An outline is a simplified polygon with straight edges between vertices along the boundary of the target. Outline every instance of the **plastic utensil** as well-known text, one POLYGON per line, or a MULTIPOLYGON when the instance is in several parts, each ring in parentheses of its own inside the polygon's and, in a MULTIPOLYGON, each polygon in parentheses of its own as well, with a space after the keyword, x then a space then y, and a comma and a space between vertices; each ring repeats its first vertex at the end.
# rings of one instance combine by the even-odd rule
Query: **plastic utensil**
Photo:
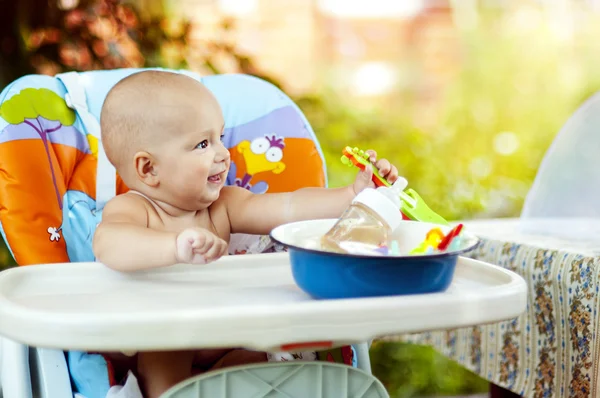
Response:
POLYGON ((443 232, 438 228, 434 228, 429 231, 426 235, 425 240, 418 246, 412 250, 411 250, 409 254, 420 254, 432 252, 438 249, 439 244, 441 243, 445 236, 443 232))
POLYGON ((463 224, 459 224, 456 226, 450 231, 448 233, 440 243, 438 246, 438 250, 442 251, 447 249, 454 238, 458 236, 463 228, 463 224))

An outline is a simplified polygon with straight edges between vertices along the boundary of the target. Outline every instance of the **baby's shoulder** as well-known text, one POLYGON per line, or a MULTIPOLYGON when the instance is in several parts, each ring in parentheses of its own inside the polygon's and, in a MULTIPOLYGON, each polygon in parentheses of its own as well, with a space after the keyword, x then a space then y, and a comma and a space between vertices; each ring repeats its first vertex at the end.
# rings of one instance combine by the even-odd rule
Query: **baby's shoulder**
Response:
POLYGON ((117 221, 121 219, 125 219, 131 221, 135 221, 138 223, 147 224, 148 218, 149 202, 143 196, 130 192, 113 197, 107 204, 106 204, 102 212, 102 220, 104 221, 108 220, 117 221))
POLYGON ((217 200, 212 203, 207 209, 212 216, 226 214, 227 212, 228 203, 230 200, 230 186, 226 186, 221 189, 220 194, 217 200))
POLYGON ((214 204, 224 205, 226 206, 236 202, 241 201, 247 200, 249 196, 252 196, 252 194, 249 190, 236 186, 224 186, 221 191, 220 195, 218 199, 214 204))
POLYGON ((222 188, 218 199, 210 205, 208 209, 211 215, 211 218, 216 219, 226 218, 228 223, 230 209, 233 207, 238 207, 240 202, 245 200, 245 194, 250 192, 245 189, 233 186, 226 186, 222 188))
POLYGON ((119 209, 124 207, 129 208, 135 208, 146 209, 150 204, 149 200, 144 196, 131 191, 125 193, 118 195, 114 197, 107 203, 105 208, 119 209))

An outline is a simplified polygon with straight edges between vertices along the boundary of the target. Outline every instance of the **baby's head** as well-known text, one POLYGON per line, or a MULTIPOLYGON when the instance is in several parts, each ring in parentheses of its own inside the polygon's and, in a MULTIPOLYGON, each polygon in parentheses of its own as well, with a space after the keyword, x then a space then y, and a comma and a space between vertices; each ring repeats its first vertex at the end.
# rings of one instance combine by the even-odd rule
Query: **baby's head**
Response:
POLYGON ((217 199, 225 182, 230 163, 229 153, 221 141, 224 124, 221 108, 210 91, 199 82, 185 75, 160 71, 145 71, 128 76, 120 81, 110 90, 102 107, 101 120, 102 140, 107 156, 127 186, 143 193, 155 200, 183 210, 199 210, 208 206, 217 199))

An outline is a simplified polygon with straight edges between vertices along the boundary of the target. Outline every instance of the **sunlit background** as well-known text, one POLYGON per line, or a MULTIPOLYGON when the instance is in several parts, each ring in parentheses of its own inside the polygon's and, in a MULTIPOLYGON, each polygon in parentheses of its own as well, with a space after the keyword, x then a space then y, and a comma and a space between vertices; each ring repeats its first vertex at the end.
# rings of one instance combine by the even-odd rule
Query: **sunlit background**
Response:
MULTIPOLYGON (((430 206, 449 219, 461 219, 517 216, 545 151, 570 114, 600 86, 600 0, 253 0, 22 0, 0 3, 0 81, 2 86, 27 73, 55 74, 62 71, 151 66, 190 69, 205 74, 239 72, 257 75, 278 85, 299 104, 314 128, 326 155, 332 187, 351 182, 355 174, 339 162, 340 150, 346 145, 372 148, 393 161, 430 206)), ((465 394, 485 391, 487 385, 430 350, 407 345, 378 343, 374 349, 375 372, 396 397, 465 394)), ((3 250, 0 260, 5 265, 12 264, 9 254, 3 250)))
MULTIPOLYGON (((353 176, 338 163, 340 148, 347 144, 373 147, 396 162, 413 187, 436 209, 451 219, 517 216, 545 150, 570 113, 599 85, 599 1, 481 1, 473 0, 441 1, 409 0, 397 1, 375 0, 241 0, 201 1, 187 0, 164 4, 175 19, 184 16, 193 23, 188 48, 183 51, 169 48, 168 63, 175 67, 183 58, 190 68, 209 73, 211 68, 205 65, 206 40, 225 43, 251 58, 257 71, 274 79, 299 102, 313 124, 328 156, 332 185, 350 182, 353 176), (223 21, 234 27, 223 32, 223 21)), ((221 71, 237 71, 240 67, 229 57, 216 57, 210 61, 221 71)))

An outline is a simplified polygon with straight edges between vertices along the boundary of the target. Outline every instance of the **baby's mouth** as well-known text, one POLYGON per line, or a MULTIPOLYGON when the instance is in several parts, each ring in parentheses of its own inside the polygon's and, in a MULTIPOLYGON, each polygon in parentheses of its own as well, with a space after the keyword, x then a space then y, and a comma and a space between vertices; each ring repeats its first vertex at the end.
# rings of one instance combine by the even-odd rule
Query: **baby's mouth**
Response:
POLYGON ((223 172, 216 174, 208 177, 208 181, 212 183, 221 183, 222 179, 223 172))

